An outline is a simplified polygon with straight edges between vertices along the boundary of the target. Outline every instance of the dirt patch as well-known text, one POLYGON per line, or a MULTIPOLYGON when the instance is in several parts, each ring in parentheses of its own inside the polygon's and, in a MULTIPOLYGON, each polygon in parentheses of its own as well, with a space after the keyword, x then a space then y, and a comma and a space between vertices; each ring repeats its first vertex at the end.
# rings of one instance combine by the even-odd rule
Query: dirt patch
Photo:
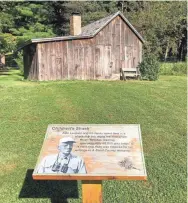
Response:
POLYGON ((14 165, 13 163, 9 163, 7 164, 2 164, 0 165, 0 169, 1 173, 8 173, 14 170, 17 166, 14 162, 14 165))

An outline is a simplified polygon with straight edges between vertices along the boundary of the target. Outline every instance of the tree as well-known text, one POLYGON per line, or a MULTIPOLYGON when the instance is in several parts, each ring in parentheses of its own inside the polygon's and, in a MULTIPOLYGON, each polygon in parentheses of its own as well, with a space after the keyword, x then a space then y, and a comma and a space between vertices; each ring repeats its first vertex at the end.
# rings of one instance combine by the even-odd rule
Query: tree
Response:
POLYGON ((50 19, 51 19, 50 23, 53 24, 54 32, 58 34, 59 35, 69 35, 69 31, 70 29, 69 25, 70 19, 72 12, 78 12, 81 14, 82 18, 82 26, 84 26, 90 23, 106 16, 117 11, 117 2, 100 2, 102 1, 96 2, 97 1, 92 2, 88 1, 83 1, 65 2, 54 1, 56 2, 50 2, 47 6, 49 11, 50 19))
MULTIPOLYGON (((185 51, 186 43, 185 45, 186 33, 187 30, 186 25, 186 2, 146 2, 143 8, 136 12, 132 12, 130 17, 132 22, 138 29, 144 37, 146 41, 145 48, 145 54, 150 53, 155 54, 165 61, 169 57, 176 57, 178 53, 185 51)), ((182 52, 181 56, 184 54, 182 52)))
POLYGON ((50 37, 55 35, 52 30, 52 26, 46 24, 48 17, 48 12, 45 6, 47 5, 41 3, 21 2, 3 2, 0 7, 0 17, 1 21, 0 26, 0 46, 1 52, 5 53, 10 51, 15 50, 22 44, 26 41, 32 38, 45 37, 50 37))

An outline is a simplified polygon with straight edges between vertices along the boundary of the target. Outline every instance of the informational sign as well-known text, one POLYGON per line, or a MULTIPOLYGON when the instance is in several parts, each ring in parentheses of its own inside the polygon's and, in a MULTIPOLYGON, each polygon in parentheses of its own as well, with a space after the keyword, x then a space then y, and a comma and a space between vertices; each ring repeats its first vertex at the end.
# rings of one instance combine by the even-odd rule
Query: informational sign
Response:
POLYGON ((52 180, 66 180, 71 179, 76 180, 108 180, 113 179, 126 180, 146 180, 147 177, 146 172, 143 152, 141 134, 140 125, 136 124, 85 124, 52 124, 48 126, 44 141, 33 175, 33 179, 52 180))

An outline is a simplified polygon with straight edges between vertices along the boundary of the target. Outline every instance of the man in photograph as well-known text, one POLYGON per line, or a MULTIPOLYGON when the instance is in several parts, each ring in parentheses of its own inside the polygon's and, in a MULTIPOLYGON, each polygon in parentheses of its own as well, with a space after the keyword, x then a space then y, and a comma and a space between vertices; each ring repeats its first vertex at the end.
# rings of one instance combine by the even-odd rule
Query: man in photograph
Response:
POLYGON ((38 173, 55 173, 74 174, 87 174, 85 165, 84 160, 80 157, 71 153, 73 147, 73 143, 75 143, 75 141, 70 137, 65 137, 60 139, 58 147, 59 153, 54 155, 49 155, 43 158, 43 159, 39 165, 37 172, 38 173))

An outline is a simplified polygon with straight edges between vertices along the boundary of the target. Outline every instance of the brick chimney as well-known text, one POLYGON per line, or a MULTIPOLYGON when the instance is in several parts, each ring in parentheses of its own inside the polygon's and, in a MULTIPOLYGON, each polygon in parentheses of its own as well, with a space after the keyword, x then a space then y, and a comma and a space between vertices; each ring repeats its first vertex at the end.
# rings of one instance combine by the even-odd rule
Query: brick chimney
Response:
POLYGON ((72 13, 72 15, 70 19, 70 35, 77 35, 81 34, 81 17, 80 13, 76 12, 72 13))

